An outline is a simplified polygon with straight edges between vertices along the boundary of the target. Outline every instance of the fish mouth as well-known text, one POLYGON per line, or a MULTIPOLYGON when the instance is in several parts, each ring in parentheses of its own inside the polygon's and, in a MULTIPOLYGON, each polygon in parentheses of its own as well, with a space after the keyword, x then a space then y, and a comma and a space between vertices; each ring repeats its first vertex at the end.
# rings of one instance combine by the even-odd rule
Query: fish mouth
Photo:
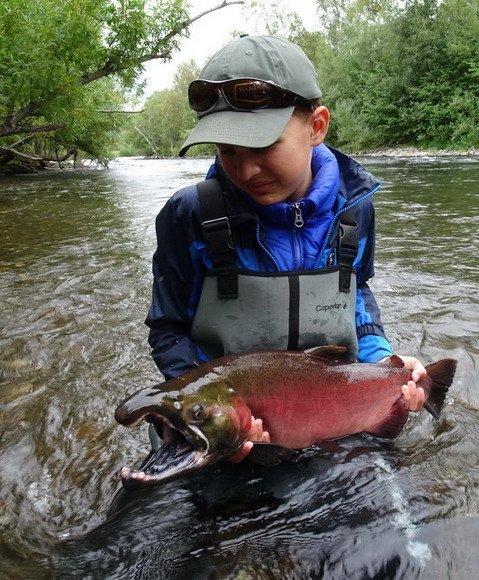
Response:
POLYGON ((212 462, 213 457, 210 451, 209 441, 201 431, 195 425, 186 425, 181 430, 174 426, 163 416, 151 414, 144 417, 146 422, 152 423, 162 443, 158 450, 152 450, 137 470, 126 466, 121 469, 120 475, 124 489, 131 490, 156 486, 178 478, 192 471, 202 468, 212 462))

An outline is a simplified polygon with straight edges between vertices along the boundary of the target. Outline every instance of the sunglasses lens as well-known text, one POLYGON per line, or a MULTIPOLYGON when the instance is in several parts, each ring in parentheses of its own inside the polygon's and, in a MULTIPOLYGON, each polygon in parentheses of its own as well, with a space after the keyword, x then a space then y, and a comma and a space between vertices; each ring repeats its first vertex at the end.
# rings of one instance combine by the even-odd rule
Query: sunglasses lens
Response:
POLYGON ((218 95, 218 87, 206 81, 196 80, 189 85, 188 94, 189 102, 192 109, 198 112, 202 112, 211 108, 216 102, 218 95))
POLYGON ((212 108, 217 101, 221 92, 229 107, 241 111, 247 111, 271 107, 284 107, 296 104, 304 98, 279 87, 270 82, 252 79, 233 79, 221 82, 198 80, 193 81, 189 86, 188 95, 191 108, 197 112, 205 112, 212 108))
POLYGON ((235 81, 225 82, 223 86, 223 91, 227 101, 233 106, 245 110, 252 110, 265 107, 271 104, 272 100, 276 93, 274 86, 265 82, 252 80, 233 80, 235 81))

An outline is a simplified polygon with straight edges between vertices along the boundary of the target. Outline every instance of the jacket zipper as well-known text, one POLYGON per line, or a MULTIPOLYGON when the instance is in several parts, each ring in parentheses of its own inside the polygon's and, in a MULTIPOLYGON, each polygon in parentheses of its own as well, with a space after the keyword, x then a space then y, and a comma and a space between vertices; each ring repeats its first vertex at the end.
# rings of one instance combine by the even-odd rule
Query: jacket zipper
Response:
POLYGON ((268 249, 261 238, 261 232, 260 225, 258 222, 256 225, 256 236, 257 242, 258 244, 267 255, 269 257, 277 271, 281 270, 280 269, 279 266, 271 252, 268 249))
POLYGON ((299 202, 297 202, 293 204, 294 212, 294 224, 296 228, 302 228, 304 224, 304 220, 302 214, 301 207, 299 202))
POLYGON ((301 270, 303 265, 300 239, 298 239, 299 235, 299 231, 304 225, 304 221, 303 217, 300 202, 293 203, 294 217, 294 224, 295 228, 293 231, 293 248, 295 259, 295 269, 301 270))
MULTIPOLYGON (((300 203, 297 202, 292 205, 294 212, 294 224, 295 228, 293 232, 293 249, 295 264, 296 265, 295 269, 302 269, 302 258, 301 245, 298 239, 298 230, 304 226, 304 219, 303 217, 300 203)), ((274 257, 262 241, 259 224, 257 224, 256 235, 258 243, 274 264, 277 270, 281 270, 274 257)))

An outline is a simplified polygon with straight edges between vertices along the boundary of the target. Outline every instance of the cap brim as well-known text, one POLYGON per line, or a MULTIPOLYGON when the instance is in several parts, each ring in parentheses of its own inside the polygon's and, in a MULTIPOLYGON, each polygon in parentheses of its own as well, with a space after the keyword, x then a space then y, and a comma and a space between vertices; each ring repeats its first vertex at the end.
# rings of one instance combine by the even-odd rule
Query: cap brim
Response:
POLYGON ((191 146, 204 143, 221 144, 226 144, 245 147, 256 148, 266 147, 272 144, 280 137, 293 113, 295 106, 290 107, 263 109, 248 112, 227 110, 208 114, 201 118, 184 143, 178 155, 183 156, 191 146))

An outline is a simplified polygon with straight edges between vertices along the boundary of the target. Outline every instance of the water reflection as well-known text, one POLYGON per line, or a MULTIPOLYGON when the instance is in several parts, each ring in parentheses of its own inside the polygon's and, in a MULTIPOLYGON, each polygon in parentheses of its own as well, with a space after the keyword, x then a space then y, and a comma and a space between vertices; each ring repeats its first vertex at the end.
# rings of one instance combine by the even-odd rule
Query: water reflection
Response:
POLYGON ((132 463, 147 450, 146 433, 116 426, 112 410, 125 395, 160 379, 149 355, 143 323, 150 297, 150 257, 155 245, 154 217, 164 202, 175 190, 201 178, 210 163, 206 160, 146 160, 116 162, 109 170, 12 177, 0 181, 0 294, 3 302, 0 336, 0 568, 7 577, 216 577, 349 577, 467 577, 475 574, 478 562, 474 543, 479 531, 478 390, 479 327, 477 238, 478 214, 477 160, 367 160, 367 165, 386 184, 376 200, 378 229, 377 272, 373 285, 389 335, 399 353, 417 355, 427 363, 447 355, 459 358, 458 373, 442 418, 436 423, 425 414, 412 418, 400 438, 388 446, 368 437, 350 438, 341 454, 325 454, 312 449, 271 470, 245 466, 219 466, 193 478, 126 499, 122 508, 106 516, 118 485, 115 475, 120 466, 132 463))

